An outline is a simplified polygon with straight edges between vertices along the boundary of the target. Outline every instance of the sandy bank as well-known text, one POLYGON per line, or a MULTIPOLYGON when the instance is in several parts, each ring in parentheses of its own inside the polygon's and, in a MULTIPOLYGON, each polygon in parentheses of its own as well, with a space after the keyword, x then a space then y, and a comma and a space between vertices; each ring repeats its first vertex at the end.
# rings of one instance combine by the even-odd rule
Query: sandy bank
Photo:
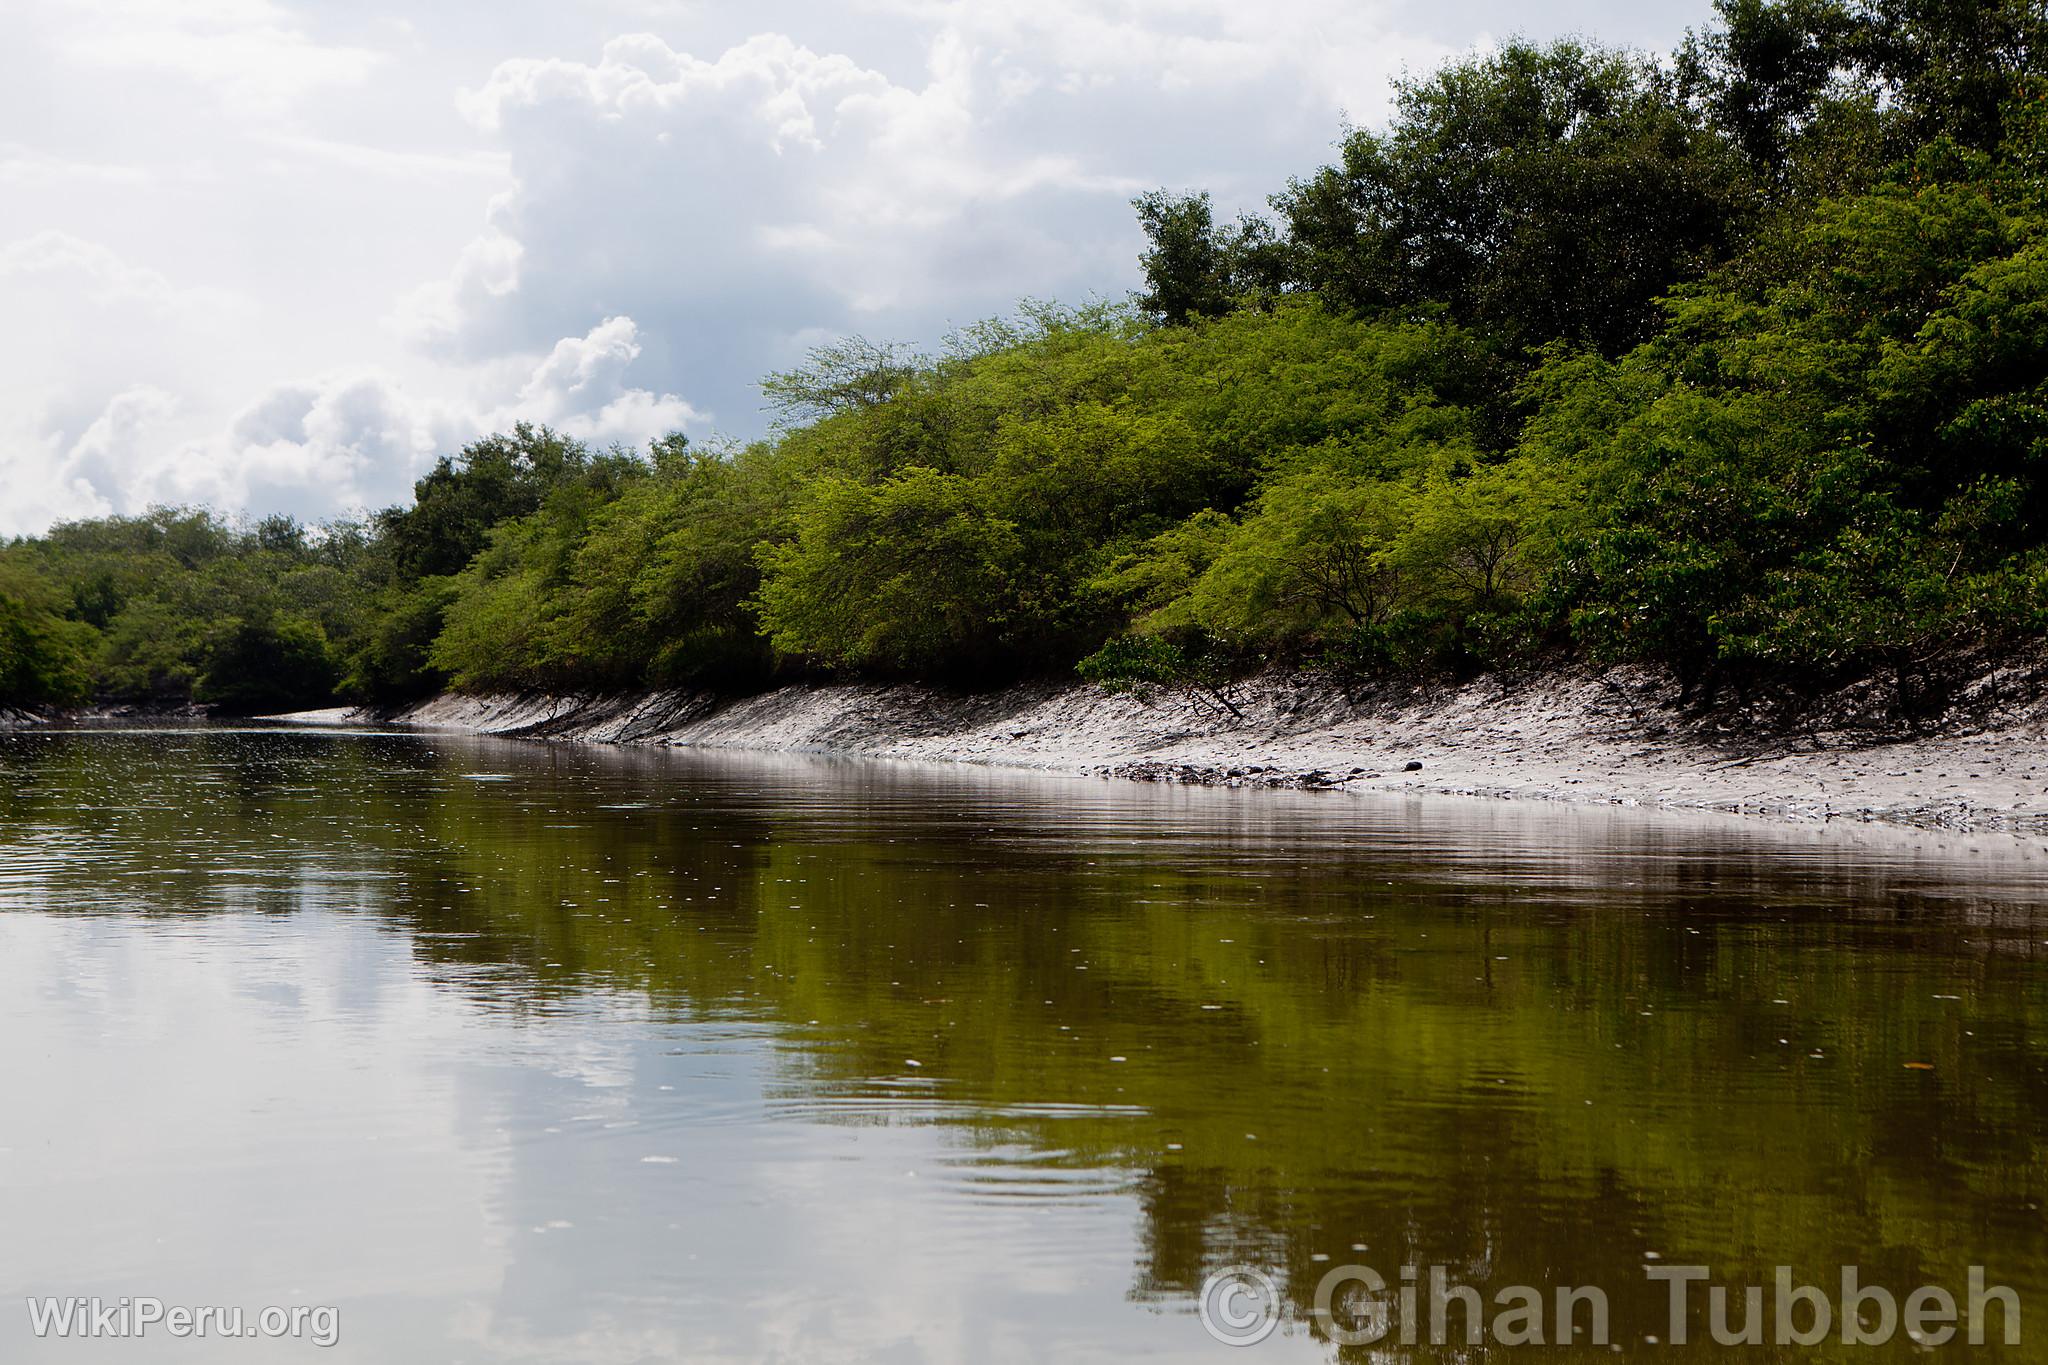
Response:
POLYGON ((443 696, 401 714, 400 722, 503 736, 809 752, 1014 766, 1147 780, 1450 794, 1718 811, 1804 821, 1885 821, 1925 826, 2048 834, 2048 703, 1975 704, 1968 719, 1905 737, 1819 729, 1772 735, 1732 720, 1705 721, 1680 713, 1660 680, 1614 672, 1357 693, 1329 680, 1277 678, 1251 684, 1237 697, 1240 717, 1169 693, 1142 700, 1079 685, 1031 684, 971 697, 914 685, 857 684, 797 685, 741 700, 662 692, 621 697, 443 696))

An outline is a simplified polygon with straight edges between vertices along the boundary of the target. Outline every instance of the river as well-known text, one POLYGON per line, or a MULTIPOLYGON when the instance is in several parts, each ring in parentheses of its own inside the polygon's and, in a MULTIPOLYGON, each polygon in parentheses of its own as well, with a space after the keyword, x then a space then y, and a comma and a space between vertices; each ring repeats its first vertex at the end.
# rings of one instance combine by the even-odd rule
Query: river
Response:
MULTIPOLYGON (((1962 1298, 1975 1265, 2048 1331, 2048 855, 2015 838, 1763 824, 1461 800, 1178 789, 968 769, 493 741, 443 734, 224 727, 37 730, 0 736, 0 1360, 622 1361, 1560 1359, 1498 1343, 1333 1348, 1314 1320, 1315 1286, 1338 1266, 1370 1267, 1396 1294, 1403 1265, 1481 1290, 1599 1286, 1611 1302, 1610 1349, 1579 1345, 1568 1358, 1727 1356, 1691 1318, 1692 1348, 1671 1349, 1663 1266, 1707 1266, 1714 1285, 1769 1285, 1779 1264, 1832 1295, 1843 1264, 1898 1293, 1940 1284, 1962 1298), (24 1300, 46 1296, 334 1309, 339 1341, 37 1338, 24 1300), (1278 1291, 1280 1329, 1251 1350, 1219 1345, 1199 1310, 1209 1277, 1227 1265, 1257 1271, 1278 1291)), ((1886 1349, 1757 1347, 1734 1359, 1907 1358, 1903 1333, 1886 1349)), ((1226 1333, 1257 1295, 1206 1300, 1226 1333)))

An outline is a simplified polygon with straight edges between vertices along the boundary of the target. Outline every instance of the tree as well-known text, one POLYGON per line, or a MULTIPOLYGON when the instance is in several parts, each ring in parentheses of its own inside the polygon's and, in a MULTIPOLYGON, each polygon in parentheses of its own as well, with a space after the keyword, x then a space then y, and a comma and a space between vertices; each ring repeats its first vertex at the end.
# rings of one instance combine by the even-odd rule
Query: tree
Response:
POLYGON ((1237 683, 1243 664, 1221 640, 1201 630, 1180 630, 1169 635, 1139 634, 1115 637, 1077 664, 1078 676, 1112 694, 1128 694, 1147 701, 1156 690, 1172 690, 1196 712, 1243 720, 1237 683))
MULTIPOLYGON (((2048 491, 2039 473, 2048 443, 2048 212, 2037 181, 1943 139, 1869 192, 1826 202, 1771 244, 1758 268, 1677 295, 1665 335, 1615 366, 1562 357, 1544 403, 1577 413, 1570 421, 1539 413, 1530 446, 1571 442, 1566 457, 1591 467, 1597 518, 1575 532, 1551 591, 1570 609, 1577 634, 1604 655, 1671 661, 1696 680, 1763 668, 1833 676, 1885 664, 1909 673, 1963 642, 2038 630, 2048 491), (1606 433, 1581 446, 1569 433, 1591 415, 1606 433)), ((2016 120, 2012 158, 2035 143, 2016 120)))
POLYGON ((2009 138, 2014 97, 2029 77, 2040 78, 2048 58, 2048 7, 2039 0, 1857 0, 1852 9, 1856 22, 1850 55, 1900 112, 1904 135, 1901 150, 1945 135, 1979 151, 1992 151, 2009 138))
POLYGON ((814 484, 795 512, 796 536, 762 551, 763 582, 756 603, 771 642, 785 653, 809 655, 829 664, 952 673, 1007 659, 1026 624, 1030 571, 1015 524, 994 516, 981 504, 969 479, 913 467, 874 487, 835 477, 814 484))
POLYGON ((455 592, 429 657, 463 689, 498 687, 565 687, 604 680, 598 661, 612 657, 613 641, 564 628, 580 595, 573 577, 577 556, 594 526, 631 489, 647 481, 649 466, 617 450, 585 458, 555 483, 532 514, 501 520, 491 528, 486 546, 453 580, 455 592))
POLYGON ((1721 24, 1688 38, 1678 57, 1682 84, 1696 91, 1707 109, 1765 176, 1807 194, 1817 185, 1827 193, 1859 192, 1922 144, 1944 137, 1975 151, 1992 151, 2009 136, 2008 115, 2027 78, 2039 76, 2048 34, 2048 8, 2038 0, 1715 0, 1721 24))
POLYGON ((98 635, 89 625, 63 619, 59 612, 61 597, 52 586, 9 565, 0 562, 0 707, 66 706, 84 700, 90 691, 90 657, 98 635))
POLYGON ((1224 636, 1281 643, 1352 627, 1384 625, 1402 599, 1406 579, 1397 553, 1411 516, 1412 495, 1402 482, 1361 478, 1328 468, 1309 468, 1274 481, 1265 488, 1240 527, 1181 602, 1161 610, 1153 619, 1158 625, 1191 624, 1224 636))
POLYGON ((1298 282, 1345 308, 1375 310, 1442 302, 1462 322, 1494 331, 1520 347, 1564 337, 1615 354, 1648 336, 1660 319, 1654 300, 1676 282, 1696 277, 1726 253, 1743 229, 1748 194, 1740 158, 1681 97, 1674 81, 1649 58, 1562 41, 1545 48, 1514 42, 1493 55, 1448 66, 1428 79, 1397 83, 1397 116, 1387 133, 1355 129, 1344 138, 1340 163, 1294 183, 1273 201, 1287 221, 1298 282))
POLYGON ((340 676, 325 635, 316 623, 295 617, 268 615, 251 620, 231 620, 217 628, 208 642, 194 690, 195 697, 227 714, 244 715, 280 712, 327 704, 332 698, 340 676))
POLYGON ((1139 308, 1168 325, 1182 325, 1196 318, 1222 316, 1247 299, 1277 294, 1285 282, 1285 252, 1270 222, 1248 215, 1229 228, 1216 225, 1208 193, 1176 195, 1162 189, 1144 194, 1131 201, 1150 245, 1140 260, 1148 290, 1138 299, 1139 308))
MULTIPOLYGON (((792 473, 759 446, 739 451, 699 450, 687 461, 663 469, 663 477, 630 491, 613 516, 596 523, 576 562, 575 579, 587 594, 579 611, 621 614, 628 623, 614 638, 642 642, 645 675, 658 682, 744 686, 767 675, 771 660, 751 603, 762 582, 756 551, 783 521, 794 493, 792 473), (625 599, 611 597, 623 584, 625 599)), ((585 635, 592 633, 581 620, 571 624, 585 635)))
POLYGON ((1721 26, 1690 36, 1679 54, 1684 82, 1697 88, 1712 114, 1754 164, 1775 177, 1784 171, 1800 138, 1816 123, 1825 97, 1837 92, 1858 24, 1847 0, 1716 0, 1721 26))
POLYGON ((1521 599, 1536 587, 1541 573, 1532 551, 1564 490, 1547 477, 1538 462, 1525 459, 1490 465, 1476 464, 1454 457, 1434 469, 1417 500, 1401 557, 1411 570, 1434 578, 1437 587, 1465 610, 1487 610, 1521 599))
POLYGON ((305 526, 289 515, 273 514, 259 520, 253 532, 258 549, 292 558, 302 558, 308 554, 307 530, 305 526))
POLYGON ((586 447, 543 426, 519 423, 510 434, 493 435, 470 443, 455 457, 443 457, 430 472, 415 483, 413 507, 388 509, 378 515, 378 528, 398 575, 410 579, 457 574, 484 546, 491 528, 502 521, 534 512, 552 489, 584 473, 592 458, 586 447))
POLYGON ((427 697, 448 684, 448 675, 430 660, 433 644, 445 626, 447 612, 457 593, 453 577, 431 577, 412 582, 387 585, 373 601, 366 625, 346 653, 346 668, 340 686, 351 697, 377 705, 390 706, 427 697))
POLYGON ((925 366, 925 362, 904 346, 893 343, 877 343, 855 336, 811 349, 803 366, 769 375, 760 386, 770 406, 789 422, 813 421, 842 412, 854 412, 877 407, 898 394, 925 366))

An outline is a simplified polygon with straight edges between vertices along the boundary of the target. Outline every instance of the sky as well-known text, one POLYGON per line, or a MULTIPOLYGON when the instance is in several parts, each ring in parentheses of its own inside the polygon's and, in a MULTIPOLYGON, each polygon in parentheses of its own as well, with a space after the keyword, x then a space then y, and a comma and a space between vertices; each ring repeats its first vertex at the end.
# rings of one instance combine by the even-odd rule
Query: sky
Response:
POLYGON ((1326 161, 1344 123, 1383 123, 1394 78, 1511 37, 1578 33, 1664 51, 1707 16, 1707 0, 1266 0, 435 0, 9 0, 0 10, 0 535, 33 533, 58 520, 182 503, 316 520, 396 503, 437 456, 524 418, 599 444, 764 432, 758 379, 847 334, 933 347, 952 329, 1033 299, 1121 298, 1139 283, 1131 196, 1151 188, 1208 189, 1231 215, 1326 161))

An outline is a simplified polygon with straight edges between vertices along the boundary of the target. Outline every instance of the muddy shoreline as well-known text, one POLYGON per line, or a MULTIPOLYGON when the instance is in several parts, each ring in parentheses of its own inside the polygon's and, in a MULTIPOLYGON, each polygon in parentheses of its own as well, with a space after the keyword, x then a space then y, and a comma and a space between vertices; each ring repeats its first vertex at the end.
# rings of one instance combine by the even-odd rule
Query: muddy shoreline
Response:
MULTIPOLYGON (((1332 680, 1295 675, 1257 680, 1237 691, 1235 715, 1198 696, 1115 696, 1081 684, 1034 683, 973 695, 908 684, 803 683, 740 699, 677 691, 618 696, 447 695, 375 720, 521 738, 779 751, 1004 766, 1146 781, 1468 796, 1720 812, 1802 822, 1869 822, 2048 836, 2048 706, 2036 692, 2007 689, 1994 706, 1974 705, 1909 733, 1886 733, 1861 723, 1773 730, 1728 714, 1705 718, 1680 711, 1665 679, 1612 671, 1361 691, 1332 680)), ((294 716, 301 721, 356 722, 373 717, 339 710, 294 716)))

